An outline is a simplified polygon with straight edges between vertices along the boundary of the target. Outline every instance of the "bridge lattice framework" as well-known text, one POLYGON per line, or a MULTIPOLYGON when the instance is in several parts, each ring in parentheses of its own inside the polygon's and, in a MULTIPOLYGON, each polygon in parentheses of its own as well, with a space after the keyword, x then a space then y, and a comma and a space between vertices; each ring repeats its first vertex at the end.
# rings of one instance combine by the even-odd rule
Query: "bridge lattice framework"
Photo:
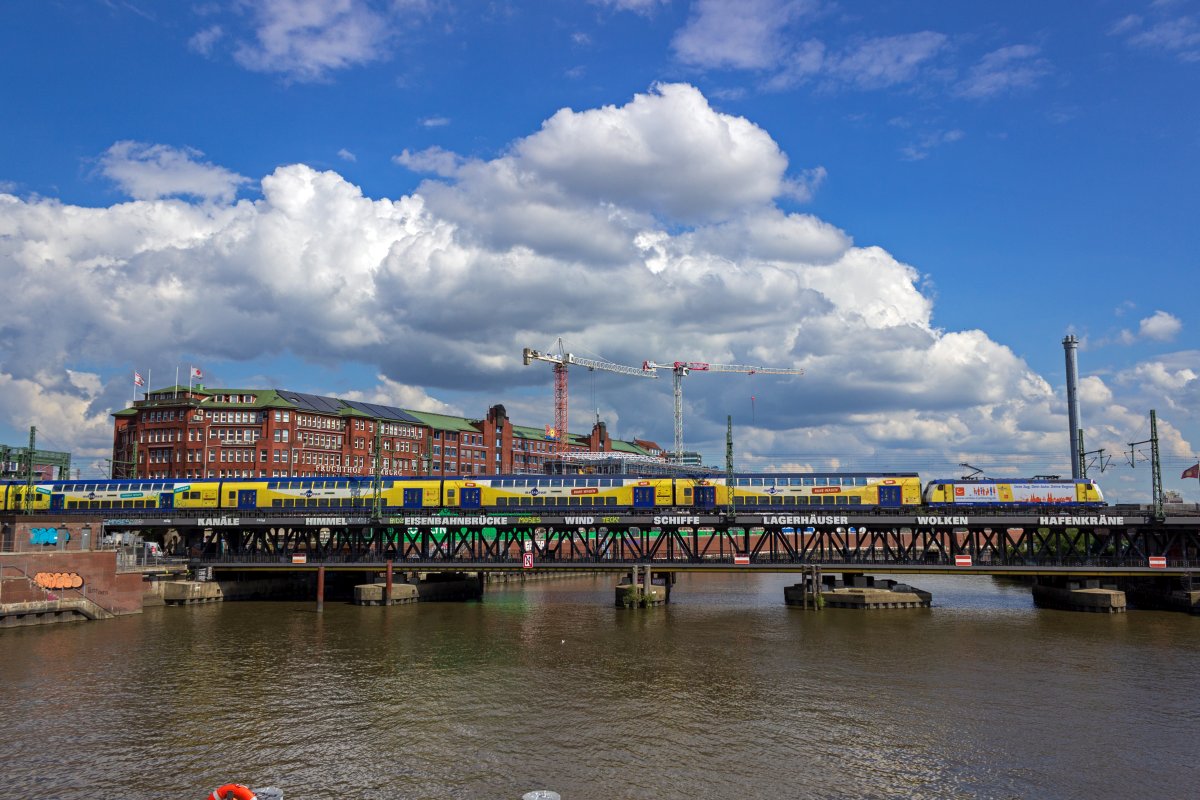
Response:
POLYGON ((1167 569, 1200 574, 1200 516, 1157 519, 1145 514, 1097 513, 1077 515, 1035 515, 993 514, 943 515, 739 514, 735 516, 677 514, 601 516, 522 515, 347 517, 327 515, 302 517, 262 516, 176 517, 106 520, 105 530, 175 531, 190 554, 204 562, 280 562, 302 553, 308 564, 327 562, 377 564, 383 561, 511 566, 530 552, 537 566, 650 562, 659 567, 730 563, 782 567, 821 564, 892 566, 954 566, 969 558, 972 567, 1019 568, 1167 569))

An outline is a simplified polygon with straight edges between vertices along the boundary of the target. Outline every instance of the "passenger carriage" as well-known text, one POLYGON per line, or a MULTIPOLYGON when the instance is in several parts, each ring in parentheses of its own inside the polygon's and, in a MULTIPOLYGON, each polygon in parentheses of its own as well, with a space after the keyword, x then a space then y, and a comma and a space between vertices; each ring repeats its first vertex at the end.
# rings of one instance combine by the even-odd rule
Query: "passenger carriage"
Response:
MULTIPOLYGON (((338 510, 366 512, 372 508, 374 500, 374 483, 371 477, 333 477, 221 480, 221 510, 277 512, 292 510, 338 510)), ((441 480, 437 478, 386 477, 381 479, 381 498, 382 510, 390 512, 406 509, 425 510, 438 509, 441 505, 441 480)))
POLYGON ((760 474, 734 474, 731 489, 725 476, 676 478, 676 498, 679 505, 699 509, 719 508, 728 506, 732 490, 734 508, 742 510, 806 510, 814 507, 827 508, 860 509, 917 507, 921 501, 920 479, 916 473, 764 473, 760 474))
POLYGON ((667 477, 644 477, 620 475, 553 476, 547 475, 527 475, 523 476, 483 476, 448 478, 443 481, 445 507, 462 509, 533 510, 554 510, 570 512, 588 510, 650 510, 673 507, 674 503, 674 489, 672 479, 667 477))

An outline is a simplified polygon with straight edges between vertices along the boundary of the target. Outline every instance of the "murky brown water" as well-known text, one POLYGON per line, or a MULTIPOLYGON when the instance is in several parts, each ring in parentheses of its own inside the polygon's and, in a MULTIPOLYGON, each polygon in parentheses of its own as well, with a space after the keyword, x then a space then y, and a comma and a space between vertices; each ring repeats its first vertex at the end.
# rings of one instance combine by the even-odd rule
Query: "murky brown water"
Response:
POLYGON ((311 603, 240 603, 157 609, 124 620, 0 631, 0 771, 12 796, 54 798, 196 798, 229 781, 283 788, 286 798, 517 798, 533 788, 554 789, 565 799, 830 797, 1013 798, 1195 797, 1200 791, 1196 741, 1200 726, 1200 619, 1161 612, 1095 615, 1033 609, 1028 590, 983 579, 919 577, 912 582, 934 592, 936 608, 919 611, 803 611, 784 607, 781 589, 795 577, 734 575, 681 577, 670 608, 636 611, 613 609, 612 578, 588 577, 489 591, 483 603, 364 608, 328 603, 320 616, 311 603))

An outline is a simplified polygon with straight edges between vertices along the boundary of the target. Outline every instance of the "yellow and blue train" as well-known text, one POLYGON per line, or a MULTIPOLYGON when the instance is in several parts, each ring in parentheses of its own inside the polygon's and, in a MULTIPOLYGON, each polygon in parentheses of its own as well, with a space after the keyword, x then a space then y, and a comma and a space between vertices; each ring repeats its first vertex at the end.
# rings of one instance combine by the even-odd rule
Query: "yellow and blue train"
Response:
MULTIPOLYGON (((725 476, 647 477, 628 475, 507 475, 440 477, 384 477, 379 488, 383 514, 431 513, 444 509, 465 511, 567 513, 595 510, 613 514, 674 509, 702 510, 732 507, 740 511, 802 511, 814 509, 849 511, 894 510, 930 508, 974 508, 1093 507, 1105 504, 1099 485, 1089 479, 931 480, 923 487, 917 473, 784 473, 734 474, 731 482, 725 476)), ((10 513, 71 513, 120 512, 122 516, 166 512, 310 513, 367 512, 374 506, 374 483, 370 477, 298 477, 250 479, 80 480, 0 483, 0 510, 10 513)))

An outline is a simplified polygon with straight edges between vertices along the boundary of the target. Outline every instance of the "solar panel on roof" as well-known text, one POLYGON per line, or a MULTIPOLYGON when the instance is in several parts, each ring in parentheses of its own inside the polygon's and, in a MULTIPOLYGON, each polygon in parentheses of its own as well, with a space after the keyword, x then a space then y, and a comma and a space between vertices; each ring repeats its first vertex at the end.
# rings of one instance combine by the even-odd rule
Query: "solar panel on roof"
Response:
POLYGON ((295 392, 279 392, 280 396, 304 410, 337 414, 341 407, 341 402, 334 398, 295 392))
POLYGON ((419 424, 420 420, 400 408, 371 403, 351 401, 346 404, 352 408, 376 418, 419 424))

